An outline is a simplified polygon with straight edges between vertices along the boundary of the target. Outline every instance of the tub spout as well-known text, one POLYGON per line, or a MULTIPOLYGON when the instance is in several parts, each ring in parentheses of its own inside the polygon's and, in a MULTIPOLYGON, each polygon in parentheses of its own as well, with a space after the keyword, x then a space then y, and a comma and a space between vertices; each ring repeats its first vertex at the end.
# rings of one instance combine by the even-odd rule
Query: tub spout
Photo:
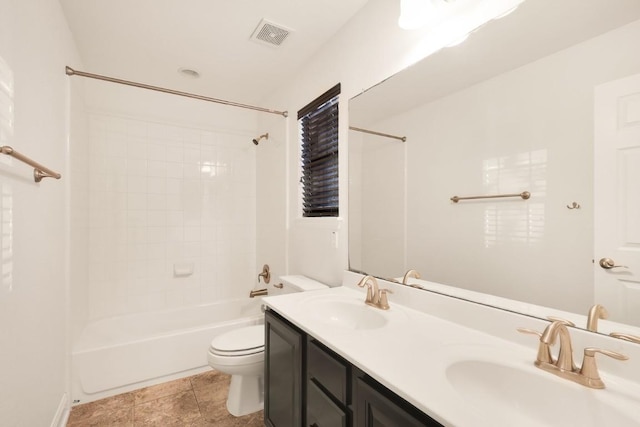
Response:
POLYGON ((264 289, 252 290, 250 292, 249 297, 252 298, 259 296, 268 295, 268 289, 266 288, 262 288, 264 289))

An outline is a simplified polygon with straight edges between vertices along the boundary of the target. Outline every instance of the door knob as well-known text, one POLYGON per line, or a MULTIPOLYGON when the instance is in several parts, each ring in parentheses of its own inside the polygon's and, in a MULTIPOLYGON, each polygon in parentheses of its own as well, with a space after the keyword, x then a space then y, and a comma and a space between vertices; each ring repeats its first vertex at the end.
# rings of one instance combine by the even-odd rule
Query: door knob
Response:
POLYGON ((615 265, 615 263, 612 259, 608 258, 603 258, 599 260, 599 264, 602 268, 606 269, 621 268, 629 268, 628 266, 620 265, 615 265))

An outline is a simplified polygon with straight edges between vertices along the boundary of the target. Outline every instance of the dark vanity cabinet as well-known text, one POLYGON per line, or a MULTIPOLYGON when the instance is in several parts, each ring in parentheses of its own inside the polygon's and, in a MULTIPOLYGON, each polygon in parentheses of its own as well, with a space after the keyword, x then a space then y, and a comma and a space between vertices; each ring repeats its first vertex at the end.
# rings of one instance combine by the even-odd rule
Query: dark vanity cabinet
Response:
POLYGON ((433 420, 315 339, 297 328, 272 310, 265 312, 265 409, 264 414, 265 424, 270 427, 410 427, 441 426, 433 420))
POLYGON ((265 425, 272 427, 293 427, 302 426, 303 415, 302 410, 304 401, 303 396, 303 359, 305 340, 304 333, 269 309, 265 314, 265 350, 264 417, 265 425))

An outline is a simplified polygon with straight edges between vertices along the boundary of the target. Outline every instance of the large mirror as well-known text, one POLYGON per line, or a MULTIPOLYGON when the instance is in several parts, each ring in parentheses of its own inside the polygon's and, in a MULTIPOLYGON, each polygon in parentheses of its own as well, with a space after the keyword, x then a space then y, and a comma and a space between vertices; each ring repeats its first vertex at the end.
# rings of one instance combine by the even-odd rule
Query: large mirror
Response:
POLYGON ((404 137, 407 141, 351 130, 349 134, 349 269, 384 278, 399 278, 409 269, 417 269, 423 278, 457 294, 459 289, 501 305, 502 298, 584 315, 595 302, 607 307, 610 322, 640 326, 640 98, 640 0, 528 0, 507 17, 487 23, 460 45, 442 50, 349 100, 349 126, 404 137), (454 196, 512 195, 516 197, 451 200, 454 196), (528 200, 516 195, 529 191, 528 200))

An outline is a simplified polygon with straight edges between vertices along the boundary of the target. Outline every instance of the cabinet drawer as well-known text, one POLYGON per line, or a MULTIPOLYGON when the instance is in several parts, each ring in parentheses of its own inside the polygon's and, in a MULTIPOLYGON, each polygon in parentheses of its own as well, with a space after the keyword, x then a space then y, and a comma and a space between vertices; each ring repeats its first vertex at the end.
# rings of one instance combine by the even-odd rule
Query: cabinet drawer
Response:
POLYGON ((344 411, 340 408, 316 385, 314 381, 309 380, 307 394, 307 421, 305 425, 309 427, 347 427, 347 417, 344 411))
POLYGON ((312 340, 309 344, 308 349, 308 361, 307 365, 309 382, 313 380, 319 384, 333 396, 338 401, 344 405, 348 405, 348 391, 347 387, 349 371, 346 363, 339 359, 337 355, 332 355, 326 350, 319 346, 317 342, 312 340))

